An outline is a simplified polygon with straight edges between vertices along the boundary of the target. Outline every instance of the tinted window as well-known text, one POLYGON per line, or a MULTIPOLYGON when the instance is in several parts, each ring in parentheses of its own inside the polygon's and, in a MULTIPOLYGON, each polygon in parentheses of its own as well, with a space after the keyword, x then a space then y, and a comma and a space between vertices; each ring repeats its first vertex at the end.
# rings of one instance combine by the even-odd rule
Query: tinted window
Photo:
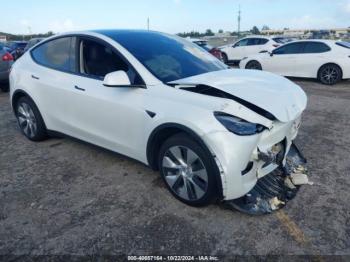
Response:
POLYGON ((0 45, 0 50, 4 48, 4 46, 1 42, 0 45))
POLYGON ((22 48, 22 49, 26 47, 27 45, 27 43, 18 43, 17 46, 17 48, 22 48))
POLYGON ((302 41, 301 43, 294 43, 285 45, 279 48, 274 50, 273 53, 277 55, 294 54, 299 54, 303 52, 304 46, 305 45, 302 41))
POLYGON ((350 49, 350 43, 348 42, 337 42, 336 44, 339 46, 350 49))
POLYGON ((281 44, 285 44, 289 42, 291 42, 294 40, 291 38, 277 37, 278 38, 273 38, 273 40, 277 43, 281 44))
POLYGON ((323 43, 317 42, 308 42, 305 44, 304 53, 322 53, 327 52, 331 50, 330 47, 323 43))
POLYGON ((256 38, 252 38, 248 40, 248 46, 260 45, 264 45, 265 44, 269 41, 268 39, 256 38))
POLYGON ((36 62, 42 65, 52 68, 65 71, 75 71, 75 56, 74 54, 75 38, 71 37, 64 37, 66 38, 61 38, 50 41, 45 43, 41 45, 36 48, 31 52, 33 57, 36 62))
POLYGON ((107 74, 112 72, 119 71, 124 71, 128 74, 131 84, 143 84, 143 82, 137 73, 117 54, 115 52, 112 48, 101 43, 91 40, 86 39, 81 41, 80 45, 82 57, 80 63, 80 73, 91 76, 103 79, 107 74))
POLYGON ((211 46, 206 42, 194 42, 194 43, 208 51, 212 50, 214 48, 211 46))
POLYGON ((201 48, 185 39, 175 36, 156 32, 142 31, 103 31, 101 32, 115 40, 125 48, 144 65, 147 69, 159 79, 164 82, 168 82, 214 71, 227 69, 227 66, 210 54, 201 48))
POLYGON ((268 42, 270 41, 267 39, 259 39, 259 45, 263 45, 267 43, 268 42))
POLYGON ((249 39, 244 39, 240 41, 235 44, 235 47, 242 46, 247 46, 249 41, 249 39))

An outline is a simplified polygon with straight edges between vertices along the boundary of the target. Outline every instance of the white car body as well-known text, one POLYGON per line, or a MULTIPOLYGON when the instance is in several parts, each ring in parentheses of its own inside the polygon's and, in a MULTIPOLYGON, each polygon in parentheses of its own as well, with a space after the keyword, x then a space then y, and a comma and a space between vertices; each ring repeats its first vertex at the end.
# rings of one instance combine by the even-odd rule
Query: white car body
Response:
MULTIPOLYGON (((224 200, 236 199, 245 195, 256 185, 257 181, 277 168, 276 164, 265 166, 263 161, 258 158, 258 151, 267 152, 275 145, 285 139, 287 152, 296 137, 303 112, 307 105, 307 97, 300 87, 285 78, 264 72, 229 69, 207 73, 173 81, 167 84, 155 77, 135 56, 119 43, 102 32, 77 32, 52 37, 43 41, 39 46, 57 38, 67 36, 76 36, 91 37, 111 46, 127 59, 144 80, 146 88, 113 88, 104 86, 102 79, 96 79, 79 74, 64 72, 40 65, 33 60, 31 50, 23 55, 14 65, 10 77, 11 101, 14 107, 18 94, 25 94, 33 100, 41 113, 47 129, 65 134, 122 154, 154 167, 148 146, 152 137, 160 127, 174 126, 183 127, 196 135, 209 150, 215 159, 221 174, 222 196, 224 200), (221 112, 235 116, 250 122, 259 124, 267 128, 263 133, 247 136, 239 136, 227 130, 214 116, 214 112, 221 112), (185 89, 197 85, 205 85, 239 99, 224 98, 201 94, 185 89), (255 109, 261 109, 276 117, 272 121, 255 109), (245 176, 241 175, 249 162, 253 162, 253 166, 245 176), (146 112, 154 112, 153 118, 146 112), (242 104, 243 100, 249 103, 242 104)), ((209 59, 216 59, 210 55, 199 53, 209 59)))
POLYGON ((273 37, 257 36, 250 36, 241 39, 232 44, 223 46, 218 48, 228 57, 228 61, 239 61, 248 56, 254 55, 264 51, 271 51, 282 44, 276 42, 273 37))
POLYGON ((342 79, 350 79, 350 49, 337 45, 338 41, 328 40, 303 40, 284 45, 274 51, 275 52, 286 46, 301 43, 320 43, 329 47, 328 51, 317 53, 304 53, 282 54, 263 53, 249 56, 240 62, 240 68, 245 69, 248 63, 252 61, 258 61, 264 71, 268 71, 274 73, 284 76, 295 77, 314 78, 318 78, 318 74, 321 67, 327 64, 334 64, 339 66, 342 71, 342 79))

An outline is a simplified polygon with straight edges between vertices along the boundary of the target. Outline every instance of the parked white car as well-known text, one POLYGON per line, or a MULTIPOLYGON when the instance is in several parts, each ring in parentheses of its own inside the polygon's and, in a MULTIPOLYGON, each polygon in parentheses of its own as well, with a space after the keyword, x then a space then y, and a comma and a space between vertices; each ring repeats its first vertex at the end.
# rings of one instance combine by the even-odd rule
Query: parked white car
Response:
MULTIPOLYGON (((71 136, 128 156, 159 170, 170 192, 178 199, 192 206, 206 205, 217 199, 228 201, 243 197, 278 168, 286 165, 286 159, 298 132, 303 112, 307 104, 307 98, 302 89, 285 78, 264 72, 231 69, 201 48, 179 37, 162 33, 146 31, 110 30, 103 31, 68 33, 46 39, 21 57, 14 65, 10 77, 11 102, 20 128, 25 136, 32 141, 41 141, 53 132, 71 136)), ((277 180, 286 177, 273 175, 269 179, 278 186, 277 180)), ((262 197, 256 197, 257 207, 262 197)), ((286 188, 283 181, 280 188, 286 188)))
POLYGON ((343 79, 350 79, 350 43, 330 40, 305 40, 290 43, 280 47, 269 53, 268 52, 246 57, 240 62, 240 68, 245 69, 252 69, 268 71, 284 76, 294 77, 313 78, 317 79, 322 83, 328 85, 333 85, 343 79))
POLYGON ((248 56, 257 54, 264 51, 271 51, 287 42, 291 41, 292 38, 279 36, 279 37, 251 36, 239 40, 235 43, 219 47, 222 53, 223 58, 225 63, 236 63, 243 59, 243 58, 248 56))

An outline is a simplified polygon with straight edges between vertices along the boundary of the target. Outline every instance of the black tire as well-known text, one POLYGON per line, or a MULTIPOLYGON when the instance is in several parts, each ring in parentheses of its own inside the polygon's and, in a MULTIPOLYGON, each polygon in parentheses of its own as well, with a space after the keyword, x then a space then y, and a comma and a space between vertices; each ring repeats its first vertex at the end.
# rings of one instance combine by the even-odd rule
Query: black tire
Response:
POLYGON ((161 147, 158 160, 159 168, 162 178, 168 189, 172 193, 175 198, 188 205, 196 207, 206 206, 214 202, 218 197, 218 188, 216 179, 219 174, 215 161, 207 149, 206 149, 185 133, 180 133, 166 140, 161 147), (176 168, 170 168, 166 167, 169 160, 174 161, 173 163, 180 167, 181 165, 177 157, 173 158, 175 155, 179 156, 179 154, 172 154, 172 150, 178 149, 183 161, 187 163, 187 169, 191 170, 186 172, 186 167, 176 168), (198 160, 194 160, 197 156, 198 160), (170 184, 173 182, 172 187, 170 184))
POLYGON ((45 124, 41 115, 36 105, 30 98, 26 97, 21 97, 15 105, 15 112, 18 124, 22 133, 26 136, 29 140, 38 142, 47 139, 47 132, 45 124))
POLYGON ((260 70, 261 72, 262 68, 261 64, 257 61, 253 60, 255 61, 251 61, 247 63, 245 69, 256 70, 260 70))
POLYGON ((228 57, 226 53, 222 53, 222 59, 225 64, 228 64, 228 57))
POLYGON ((342 72, 341 68, 337 65, 333 64, 326 64, 319 69, 318 75, 318 79, 322 84, 327 85, 334 85, 341 81, 342 79, 342 72))

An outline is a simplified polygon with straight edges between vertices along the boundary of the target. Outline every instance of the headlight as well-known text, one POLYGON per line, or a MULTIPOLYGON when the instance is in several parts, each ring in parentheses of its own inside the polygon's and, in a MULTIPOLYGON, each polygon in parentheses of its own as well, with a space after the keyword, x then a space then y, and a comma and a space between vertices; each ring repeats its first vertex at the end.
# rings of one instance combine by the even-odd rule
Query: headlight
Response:
POLYGON ((262 132, 267 128, 262 125, 248 122, 244 120, 234 116, 219 112, 215 112, 214 115, 219 122, 227 129, 231 132, 237 135, 244 136, 248 136, 261 133, 262 132))

